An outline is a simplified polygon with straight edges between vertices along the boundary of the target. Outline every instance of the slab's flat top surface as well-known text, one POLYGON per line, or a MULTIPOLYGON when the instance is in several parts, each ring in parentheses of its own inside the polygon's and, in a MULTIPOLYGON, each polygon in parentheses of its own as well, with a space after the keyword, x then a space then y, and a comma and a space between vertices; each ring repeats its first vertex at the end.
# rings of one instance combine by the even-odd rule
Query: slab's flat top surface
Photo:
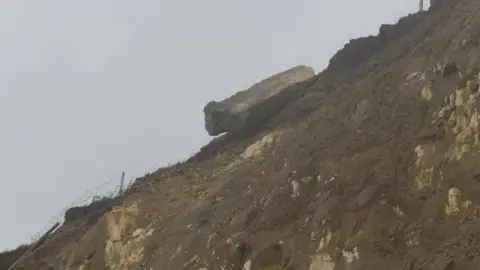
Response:
POLYGON ((298 66, 269 77, 254 85, 246 90, 238 92, 232 96, 219 102, 216 104, 217 108, 221 108, 223 110, 228 110, 231 112, 241 112, 258 103, 276 95, 286 88, 294 84, 307 80, 315 75, 313 68, 304 66, 298 66))

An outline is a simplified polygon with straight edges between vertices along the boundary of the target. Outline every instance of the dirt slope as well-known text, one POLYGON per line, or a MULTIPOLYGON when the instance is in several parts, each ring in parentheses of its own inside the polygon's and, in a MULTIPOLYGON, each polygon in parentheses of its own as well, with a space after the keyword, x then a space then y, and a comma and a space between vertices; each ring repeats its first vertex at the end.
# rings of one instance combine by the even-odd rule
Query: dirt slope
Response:
POLYGON ((34 254, 26 259, 17 269, 242 269, 246 270, 267 269, 353 270, 368 269, 429 269, 452 270, 477 269, 480 264, 480 179, 479 96, 478 89, 480 65, 480 0, 445 0, 438 9, 416 15, 416 21, 388 40, 383 34, 368 39, 385 41, 374 52, 360 48, 371 44, 362 42, 344 48, 332 61, 338 61, 351 50, 367 53, 356 62, 347 56, 344 70, 338 62, 317 77, 316 82, 283 109, 256 129, 230 134, 214 140, 188 161, 139 179, 135 189, 93 226, 73 226, 56 234, 34 254))

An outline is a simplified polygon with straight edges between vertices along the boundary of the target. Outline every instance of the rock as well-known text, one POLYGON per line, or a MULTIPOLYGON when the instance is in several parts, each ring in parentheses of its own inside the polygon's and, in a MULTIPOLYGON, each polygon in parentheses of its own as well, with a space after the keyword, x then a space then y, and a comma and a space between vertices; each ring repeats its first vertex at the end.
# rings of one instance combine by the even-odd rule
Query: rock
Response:
POLYGON ((209 102, 204 108, 205 118, 205 127, 210 136, 215 136, 225 132, 229 132, 239 130, 245 127, 253 126, 259 124, 272 115, 288 103, 301 95, 303 91, 313 82, 308 79, 314 79, 315 73, 311 67, 301 66, 297 66, 293 68, 270 77, 254 85, 250 88, 244 91, 239 92, 229 98, 219 102, 213 101, 209 102), (299 84, 304 81, 307 84, 299 84))
POLYGON ((282 133, 280 132, 273 132, 266 135, 260 140, 254 143, 248 147, 246 149, 243 153, 242 156, 243 159, 248 159, 257 157, 261 156, 264 150, 269 147, 273 144, 281 137, 282 133))
POLYGON ((450 188, 448 191, 448 199, 446 204, 445 205, 445 214, 449 216, 457 214, 461 209, 468 209, 471 204, 471 201, 467 200, 465 202, 462 198, 462 193, 459 188, 453 187, 455 188, 450 188))
POLYGON ((464 89, 457 89, 459 90, 455 90, 455 107, 464 106, 469 98, 469 93, 464 89))
POLYGON ((416 78, 420 75, 420 72, 412 72, 414 73, 409 73, 411 74, 407 75, 406 80, 409 81, 410 81, 416 78))
POLYGON ((138 229, 137 229, 133 232, 132 236, 135 238, 141 237, 141 236, 145 234, 145 229, 141 228, 138 229))
POLYGON ((446 77, 451 75, 457 72, 458 70, 458 68, 456 64, 452 62, 448 62, 446 63, 445 63, 442 69, 442 76, 446 77))
POLYGON ((111 211, 105 214, 105 218, 106 222, 107 232, 111 241, 120 241, 128 236, 128 235, 133 234, 136 229, 138 229, 138 224, 140 219, 139 216, 140 215, 138 205, 133 203, 130 207, 118 207, 111 211))
POLYGON ((474 93, 478 92, 479 84, 475 81, 472 80, 468 81, 466 85, 467 89, 474 93))
POLYGON ((478 69, 474 68, 473 69, 469 69, 466 73, 461 76, 459 81, 458 84, 458 88, 465 88, 465 87, 470 89, 470 87, 472 91, 477 90, 473 88, 477 84, 477 79, 478 69))
POLYGON ((433 95, 433 93, 430 85, 428 85, 423 88, 422 87, 421 94, 422 98, 428 101, 430 101, 432 99, 433 95))
POLYGON ((197 262, 198 264, 199 259, 200 259, 198 255, 194 255, 193 257, 189 259, 185 264, 184 262, 184 268, 190 267, 196 264, 197 262))
POLYGON ((332 257, 328 254, 324 253, 321 253, 314 256, 313 257, 309 267, 309 270, 331 270, 335 269, 335 263, 332 257))

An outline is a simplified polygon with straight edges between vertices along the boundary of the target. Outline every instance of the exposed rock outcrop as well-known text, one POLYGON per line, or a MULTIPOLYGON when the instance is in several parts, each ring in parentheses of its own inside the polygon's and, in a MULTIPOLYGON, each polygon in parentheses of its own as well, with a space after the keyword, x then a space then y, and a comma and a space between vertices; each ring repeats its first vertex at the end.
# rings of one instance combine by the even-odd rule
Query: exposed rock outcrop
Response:
POLYGON ((300 96, 311 81, 304 83, 315 76, 315 72, 312 68, 304 66, 298 66, 272 76, 256 84, 247 90, 239 92, 231 97, 219 102, 213 101, 209 102, 204 108, 205 118, 205 127, 208 133, 213 136, 226 132, 236 131, 246 128, 250 128, 261 123, 280 109, 293 99, 300 96))
POLYGON ((122 207, 115 207, 102 218, 94 227, 87 231, 81 239, 76 244, 71 254, 68 259, 66 269, 99 269, 99 267, 105 267, 108 269, 132 269, 137 265, 142 262, 144 254, 145 244, 154 231, 145 226, 145 217, 140 213, 137 202, 130 205, 122 207), (99 233, 103 237, 96 237, 99 233), (90 255, 85 257, 85 252, 90 255))

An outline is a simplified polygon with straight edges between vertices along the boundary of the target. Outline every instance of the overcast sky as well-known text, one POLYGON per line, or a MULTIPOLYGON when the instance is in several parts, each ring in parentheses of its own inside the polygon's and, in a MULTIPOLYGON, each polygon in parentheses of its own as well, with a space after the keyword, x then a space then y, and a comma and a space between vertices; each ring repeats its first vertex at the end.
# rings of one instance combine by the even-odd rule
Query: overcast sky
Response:
POLYGON ((11 0, 0 3, 0 182, 0 250, 14 247, 29 240, 31 235, 42 229, 51 217, 56 215, 84 192, 110 180, 118 181, 123 170, 129 178, 142 175, 146 171, 189 156, 210 140, 203 126, 203 107, 209 100, 220 100, 270 75, 299 64, 311 65, 317 72, 326 67, 329 58, 351 38, 377 33, 381 23, 394 23, 399 17, 418 9, 418 0, 331 0, 261 0, 226 1, 222 0, 187 1, 161 0, 120 0, 44 1, 11 0))

